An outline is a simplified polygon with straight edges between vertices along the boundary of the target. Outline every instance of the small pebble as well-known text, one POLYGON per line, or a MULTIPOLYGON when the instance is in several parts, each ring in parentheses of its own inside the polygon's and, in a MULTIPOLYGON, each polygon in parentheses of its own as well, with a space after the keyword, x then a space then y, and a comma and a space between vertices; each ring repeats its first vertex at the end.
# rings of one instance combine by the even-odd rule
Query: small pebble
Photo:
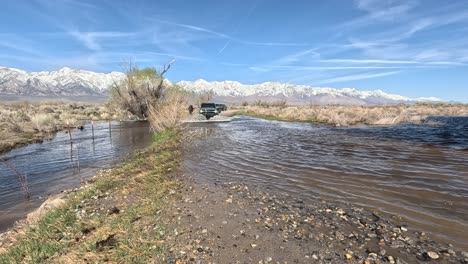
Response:
POLYGON ((440 256, 436 253, 432 251, 428 251, 430 252, 427 252, 423 255, 425 255, 431 259, 438 259, 439 257, 440 256))

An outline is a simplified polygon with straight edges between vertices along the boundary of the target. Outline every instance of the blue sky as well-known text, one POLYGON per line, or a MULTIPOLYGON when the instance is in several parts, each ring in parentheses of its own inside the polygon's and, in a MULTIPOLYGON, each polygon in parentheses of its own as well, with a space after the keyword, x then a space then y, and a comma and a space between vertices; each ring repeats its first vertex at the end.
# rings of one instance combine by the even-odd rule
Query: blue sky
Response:
POLYGON ((139 66, 152 66, 159 68, 164 64, 176 60, 167 77, 173 81, 202 79, 209 80, 235 80, 245 83, 255 83, 274 81, 338 88, 349 87, 365 90, 382 90, 411 97, 434 96, 447 100, 468 101, 468 1, 410 0, 331 0, 323 1, 289 0, 192 1, 172 0, 165 1, 67 0, 3 0, 0 12, 0 65, 32 71, 55 70, 65 66, 103 72, 121 70, 126 62, 133 61, 139 66))

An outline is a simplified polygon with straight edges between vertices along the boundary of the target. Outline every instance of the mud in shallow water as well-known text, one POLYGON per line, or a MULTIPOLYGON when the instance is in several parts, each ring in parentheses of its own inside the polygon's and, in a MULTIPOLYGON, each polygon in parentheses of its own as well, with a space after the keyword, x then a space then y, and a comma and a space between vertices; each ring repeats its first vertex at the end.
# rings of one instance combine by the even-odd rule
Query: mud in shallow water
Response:
POLYGON ((348 203, 400 217, 402 223, 426 232, 466 250, 468 242, 468 118, 432 118, 430 124, 422 125, 406 125, 390 127, 333 128, 301 123, 292 123, 269 121, 254 118, 240 117, 229 123, 213 125, 203 125, 203 129, 217 131, 206 138, 196 142, 190 147, 184 163, 185 171, 189 172, 199 181, 211 182, 213 179, 242 182, 292 195, 311 202, 321 199, 348 203))

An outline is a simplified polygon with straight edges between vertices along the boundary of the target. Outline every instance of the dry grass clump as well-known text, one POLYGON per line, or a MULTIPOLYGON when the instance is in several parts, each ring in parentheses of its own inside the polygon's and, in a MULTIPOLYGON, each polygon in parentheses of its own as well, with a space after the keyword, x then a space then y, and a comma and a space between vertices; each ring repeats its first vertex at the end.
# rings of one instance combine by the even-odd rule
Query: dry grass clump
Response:
POLYGON ((0 111, 0 124, 1 122, 3 129, 1 130, 5 130, 10 131, 14 133, 19 133, 23 132, 23 127, 21 126, 21 122, 18 122, 18 120, 27 120, 26 118, 30 119, 29 118, 28 116, 24 117, 20 112, 16 113, 12 111, 8 110, 2 110, 4 111, 0 111))
POLYGON ((57 120, 51 114, 43 113, 38 113, 40 114, 35 114, 31 117, 31 121, 35 129, 40 132, 51 133, 57 131, 57 120))
POLYGON ((186 109, 186 105, 188 105, 188 94, 180 89, 175 87, 165 92, 166 93, 165 97, 160 100, 154 107, 152 106, 150 107, 149 116, 150 125, 154 131, 163 131, 169 129, 179 129, 181 126, 181 121, 187 117, 188 113, 186 109))
POLYGON ((238 113, 273 119, 277 119, 289 121, 302 121, 323 123, 338 126, 347 126, 363 124, 370 125, 392 125, 406 123, 419 123, 425 120, 429 116, 468 116, 468 105, 464 104, 426 104, 404 105, 382 106, 287 106, 283 105, 279 106, 272 105, 258 104, 251 106, 246 106, 238 113))

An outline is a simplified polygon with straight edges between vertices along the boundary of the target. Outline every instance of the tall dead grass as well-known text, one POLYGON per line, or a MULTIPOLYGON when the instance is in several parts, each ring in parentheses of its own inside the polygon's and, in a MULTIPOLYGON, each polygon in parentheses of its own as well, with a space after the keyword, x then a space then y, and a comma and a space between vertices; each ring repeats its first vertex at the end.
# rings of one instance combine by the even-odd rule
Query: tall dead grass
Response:
POLYGON ((241 113, 283 120, 294 121, 303 121, 323 123, 338 126, 349 126, 362 124, 369 125, 392 125, 406 123, 419 123, 425 120, 429 116, 468 116, 468 105, 464 104, 417 104, 413 105, 375 106, 276 106, 268 105, 268 107, 255 105, 244 107, 241 113))
POLYGON ((148 119, 150 123, 152 130, 159 132, 169 129, 174 130, 180 129, 181 125, 183 119, 187 118, 188 114, 186 107, 188 104, 188 94, 180 89, 175 87, 174 87, 166 91, 164 98, 161 98, 158 103, 154 106, 150 106, 149 115, 148 119))

